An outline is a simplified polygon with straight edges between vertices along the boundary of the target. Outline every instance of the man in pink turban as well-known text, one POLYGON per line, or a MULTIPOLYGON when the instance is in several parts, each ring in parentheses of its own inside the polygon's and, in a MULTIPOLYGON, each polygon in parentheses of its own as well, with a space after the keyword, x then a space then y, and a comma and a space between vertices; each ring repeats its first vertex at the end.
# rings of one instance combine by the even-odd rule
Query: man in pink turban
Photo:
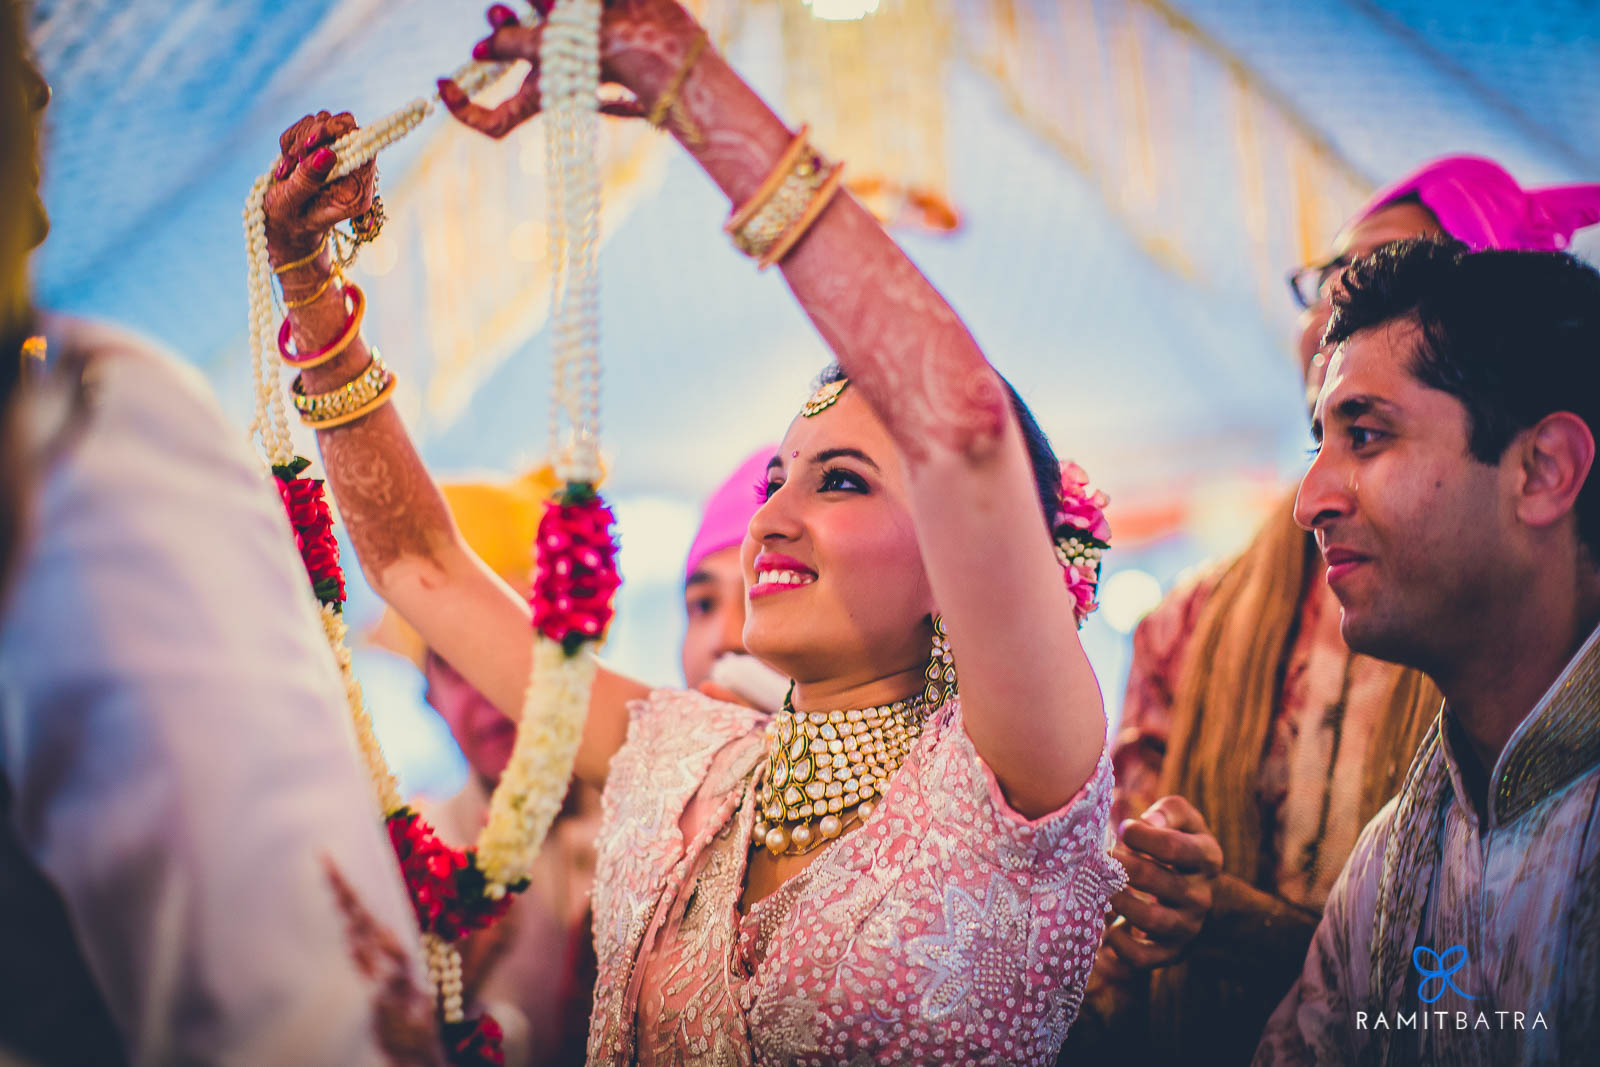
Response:
POLYGON ((718 696, 730 697, 771 710, 781 703, 784 680, 744 652, 745 589, 739 551, 751 518, 763 500, 767 468, 776 448, 770 444, 753 452, 739 464, 709 499, 685 564, 685 601, 687 625, 681 653, 685 682, 690 687, 719 686, 718 696))
POLYGON ((1330 312, 1329 288, 1351 261, 1395 239, 1440 234, 1462 242, 1474 250, 1497 249, 1527 251, 1566 250, 1575 231, 1600 222, 1600 184, 1579 184, 1525 190, 1505 169, 1488 159, 1472 156, 1449 156, 1427 164, 1375 194, 1342 229, 1327 260, 1302 268, 1289 277, 1296 299, 1303 309, 1299 350, 1311 398, 1321 386, 1322 364, 1316 357, 1330 312))
POLYGON ((1434 161, 1376 194, 1356 216, 1359 221, 1400 200, 1415 199, 1430 211, 1444 232, 1475 250, 1498 249, 1533 251, 1566 250, 1575 231, 1600 221, 1600 184, 1581 184, 1524 190, 1508 172, 1489 159, 1471 156, 1453 156, 1434 161))

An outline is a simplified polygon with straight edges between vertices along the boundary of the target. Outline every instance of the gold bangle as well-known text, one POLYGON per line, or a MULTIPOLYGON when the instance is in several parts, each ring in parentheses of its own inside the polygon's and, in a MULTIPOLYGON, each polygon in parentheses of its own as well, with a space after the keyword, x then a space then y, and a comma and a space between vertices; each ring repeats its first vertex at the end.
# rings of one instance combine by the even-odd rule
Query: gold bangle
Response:
POLYGON ((297 375, 291 386, 291 395, 295 408, 300 415, 318 419, 345 414, 363 406, 374 398, 383 386, 389 373, 379 354, 374 352, 372 358, 362 372, 339 386, 323 392, 311 394, 306 393, 302 375, 297 375))
POLYGON ((810 126, 803 124, 755 194, 731 214, 724 226, 724 231, 731 236, 744 228, 779 190, 807 147, 806 139, 810 126))
POLYGON ((319 287, 310 295, 301 299, 292 301, 285 299, 283 305, 286 310, 292 310, 307 306, 315 302, 321 298, 335 279, 343 280, 343 273, 335 267, 327 276, 319 287))
POLYGON ((806 233, 830 202, 842 183, 844 166, 840 162, 832 168, 827 179, 817 191, 804 210, 782 234, 758 262, 758 269, 763 271, 786 256, 806 233))
POLYGON ((339 356, 354 340, 359 334, 366 309, 366 301, 363 290, 353 283, 346 283, 344 293, 350 300, 347 322, 341 335, 332 343, 302 359, 292 357, 288 348, 291 330, 290 320, 286 317, 279 333, 279 351, 284 362, 299 371, 320 366, 339 356))
MULTIPOLYGON (((368 399, 357 407, 334 414, 313 417, 302 413, 301 419, 304 424, 318 431, 330 429, 345 425, 372 413, 385 404, 391 399, 398 378, 384 367, 380 384, 368 399)), ((350 385, 355 385, 365 379, 365 375, 350 385)), ((328 394, 315 394, 320 397, 328 394)))
POLYGON ((706 33, 702 30, 688 46, 683 59, 664 90, 657 98, 647 116, 647 122, 653 127, 662 128, 666 118, 677 102, 678 96, 694 65, 702 53, 708 42, 706 33))
POLYGON ((280 275, 314 262, 326 249, 328 241, 328 235, 325 231, 316 249, 308 255, 287 264, 274 268, 273 274, 280 275))
POLYGON ((733 242, 738 249, 753 258, 764 261, 769 252, 807 210, 831 176, 830 167, 813 151, 809 151, 795 163, 777 191, 754 217, 733 235, 733 242))

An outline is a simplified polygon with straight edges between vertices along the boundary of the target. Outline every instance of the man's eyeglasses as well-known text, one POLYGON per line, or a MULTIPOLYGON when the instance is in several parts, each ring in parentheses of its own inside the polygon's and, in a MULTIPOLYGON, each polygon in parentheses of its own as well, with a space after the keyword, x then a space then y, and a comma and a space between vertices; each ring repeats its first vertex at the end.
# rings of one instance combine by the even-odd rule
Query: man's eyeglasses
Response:
POLYGON ((1294 299, 1299 308, 1306 309, 1318 302, 1324 295, 1329 284, 1339 277, 1350 261, 1344 257, 1339 257, 1324 264, 1305 266, 1291 272, 1286 278, 1294 299))

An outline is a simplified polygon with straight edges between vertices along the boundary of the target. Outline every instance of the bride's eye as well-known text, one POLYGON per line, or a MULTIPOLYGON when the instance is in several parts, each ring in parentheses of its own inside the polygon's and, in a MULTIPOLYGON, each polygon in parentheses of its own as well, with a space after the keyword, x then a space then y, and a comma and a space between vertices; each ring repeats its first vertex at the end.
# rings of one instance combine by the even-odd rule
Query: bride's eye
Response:
POLYGON ((865 493, 869 490, 866 482, 854 472, 844 468, 836 467, 824 469, 822 476, 820 492, 848 492, 865 493))

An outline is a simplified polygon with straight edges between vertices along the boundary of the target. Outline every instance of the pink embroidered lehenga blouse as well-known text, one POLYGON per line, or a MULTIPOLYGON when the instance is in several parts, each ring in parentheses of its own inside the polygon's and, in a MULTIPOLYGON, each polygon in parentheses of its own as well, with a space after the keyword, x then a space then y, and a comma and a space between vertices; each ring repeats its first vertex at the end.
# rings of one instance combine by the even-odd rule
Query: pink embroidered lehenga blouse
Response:
POLYGON ((1103 756, 1086 787, 1058 812, 1030 821, 1011 809, 965 733, 955 701, 933 716, 871 817, 773 894, 739 914, 757 774, 762 772, 765 714, 689 692, 661 690, 634 705, 628 738, 613 760, 605 796, 594 904, 599 976, 590 1036, 590 1064, 725 1064, 1052 1063, 1080 1004, 1111 897, 1125 882, 1103 845, 1111 788, 1110 762, 1103 756))

